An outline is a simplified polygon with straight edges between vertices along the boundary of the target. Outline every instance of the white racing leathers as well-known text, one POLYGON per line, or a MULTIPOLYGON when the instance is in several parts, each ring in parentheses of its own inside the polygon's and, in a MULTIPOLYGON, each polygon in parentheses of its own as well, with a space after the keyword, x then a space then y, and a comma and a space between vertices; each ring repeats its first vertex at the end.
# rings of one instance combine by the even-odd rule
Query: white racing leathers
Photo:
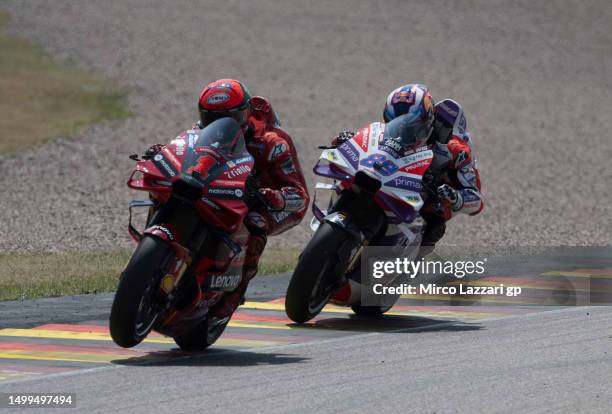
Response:
POLYGON ((446 99, 435 105, 435 114, 436 120, 434 124, 436 129, 435 133, 441 138, 433 145, 434 158, 431 166, 442 173, 454 189, 458 191, 460 198, 459 203, 453 208, 453 212, 459 212, 471 215, 479 213, 484 207, 483 199, 481 193, 481 186, 478 168, 472 140, 467 128, 466 118, 459 104, 450 99, 446 99), (445 132, 443 124, 452 125, 452 130, 445 132))

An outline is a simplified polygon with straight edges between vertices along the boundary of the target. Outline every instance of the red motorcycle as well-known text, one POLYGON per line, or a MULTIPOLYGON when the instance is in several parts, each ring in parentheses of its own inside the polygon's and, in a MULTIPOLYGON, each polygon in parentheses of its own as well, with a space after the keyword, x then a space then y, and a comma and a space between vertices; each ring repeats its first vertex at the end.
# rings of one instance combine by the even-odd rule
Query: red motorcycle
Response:
POLYGON ((135 200, 130 203, 128 233, 139 244, 121 275, 110 316, 110 333, 115 343, 123 347, 132 347, 138 344, 153 330, 173 338, 182 350, 199 351, 211 345, 219 338, 229 321, 209 319, 208 312, 226 293, 234 290, 240 285, 248 232, 242 223, 249 209, 251 189, 249 176, 254 164, 254 158, 248 153, 240 126, 232 118, 221 118, 201 130, 187 130, 157 152, 148 154, 139 159, 137 155, 131 156, 137 163, 127 184, 130 188, 149 192, 149 201, 135 200), (132 223, 132 208, 149 208, 145 230, 141 234, 132 223))

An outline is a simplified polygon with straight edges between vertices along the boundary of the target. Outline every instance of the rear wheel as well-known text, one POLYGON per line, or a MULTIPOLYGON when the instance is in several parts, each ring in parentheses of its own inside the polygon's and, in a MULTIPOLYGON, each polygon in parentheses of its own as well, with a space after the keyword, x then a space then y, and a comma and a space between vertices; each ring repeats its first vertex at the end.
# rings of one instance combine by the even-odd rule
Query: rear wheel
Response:
POLYGON ((140 343, 149 333, 163 310, 163 304, 159 295, 159 284, 163 275, 163 271, 173 253, 171 247, 165 242, 155 237, 145 236, 140 242, 122 274, 113 303, 110 316, 109 326, 111 336, 116 344, 123 347, 132 347, 140 343))
POLYGON ((383 314, 391 309, 393 305, 377 306, 363 306, 359 303, 358 303, 351 306, 351 308, 356 315, 363 317, 379 317, 383 315, 383 314))
POLYGON ((199 352, 204 350, 215 343, 224 331, 230 320, 229 316, 226 320, 216 321, 212 324, 210 323, 209 318, 207 318, 195 328, 191 331, 183 335, 174 338, 175 342, 182 350, 194 352, 199 352))
POLYGON ((320 226, 301 255, 288 287, 285 303, 285 309, 289 318, 295 322, 300 323, 306 322, 316 316, 329 301, 337 286, 340 261, 339 252, 348 241, 356 244, 345 231, 324 221, 320 226))

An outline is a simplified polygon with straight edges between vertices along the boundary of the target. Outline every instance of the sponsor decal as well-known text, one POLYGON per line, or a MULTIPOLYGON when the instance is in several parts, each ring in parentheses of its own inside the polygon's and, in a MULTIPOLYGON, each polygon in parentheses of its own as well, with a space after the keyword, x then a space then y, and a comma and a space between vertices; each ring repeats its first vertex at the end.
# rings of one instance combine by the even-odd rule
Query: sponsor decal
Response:
POLYGON ((167 228, 163 226, 157 225, 155 225, 150 228, 148 232, 153 233, 151 232, 159 231, 163 233, 167 236, 170 241, 174 241, 174 236, 172 232, 167 228))
POLYGON ((363 150, 365 152, 369 151, 368 150, 369 138, 369 128, 364 128, 353 138, 357 143, 363 150))
POLYGON ((464 202, 465 203, 469 203, 480 202, 480 197, 475 192, 471 191, 463 191, 462 194, 464 202))
POLYGON ((174 155, 171 150, 167 147, 165 147, 163 151, 166 156, 169 160, 174 166, 175 167, 180 168, 181 164, 177 158, 174 155))
POLYGON ((285 208, 292 211, 298 211, 304 208, 304 200, 300 199, 295 199, 291 200, 285 200, 285 208))
POLYGON ((428 150, 429 148, 426 144, 425 146, 421 146, 407 151, 405 152, 404 156, 410 155, 424 151, 428 150))
POLYGON ((196 142, 197 142, 198 136, 197 134, 193 133, 189 133, 188 136, 188 144, 189 148, 193 148, 194 147, 196 142))
POLYGON ((347 141, 338 147, 337 149, 340 153, 350 164, 356 170, 358 163, 359 159, 359 155, 354 147, 351 143, 347 141))
POLYGON ((388 138, 384 140, 381 144, 389 147, 393 149, 398 152, 401 152, 402 148, 402 146, 400 142, 399 143, 399 138, 388 138))
POLYGON ((163 155, 161 154, 156 154, 153 158, 154 162, 155 161, 156 165, 163 167, 163 171, 165 171, 169 177, 173 177, 176 175, 176 171, 167 163, 163 155))
POLYGON ((335 151, 333 150, 325 150, 324 154, 325 155, 321 157, 324 158, 330 161, 334 162, 338 160, 338 158, 335 151))
POLYGON ((214 275, 210 277, 210 288, 235 288, 241 283, 241 277, 238 273, 237 275, 214 275))
POLYGON ((401 176, 403 177, 398 177, 388 181, 385 184, 385 186, 397 188, 399 189, 412 191, 416 192, 420 192, 422 188, 421 181, 422 180, 409 177, 405 177, 401 176))
POLYGON ((218 198, 241 198, 243 195, 243 191, 239 188, 216 187, 212 187, 208 189, 208 194, 218 198))
POLYGON ((400 153, 391 147, 388 146, 384 144, 382 144, 378 146, 379 150, 387 153, 393 157, 394 158, 398 158, 400 157, 400 153))
POLYGON ((410 172, 424 167, 428 167, 430 163, 429 162, 428 160, 422 160, 413 163, 402 168, 401 171, 409 173, 410 172))
POLYGON ((267 224, 266 220, 265 220, 261 214, 254 212, 252 212, 248 214, 248 219, 252 225, 253 224, 256 227, 262 229, 266 228, 267 224))
POLYGON ((184 140, 183 139, 179 139, 178 141, 177 139, 175 146, 175 150, 177 155, 180 156, 184 155, 185 147, 186 145, 184 140))
POLYGON ((202 197, 201 200, 203 202, 211 207, 216 210, 221 210, 221 207, 208 198, 206 197, 202 197))
POLYGON ((222 186, 234 188, 237 187, 241 187, 243 183, 242 181, 234 180, 229 180, 215 179, 214 184, 218 186, 222 186))
POLYGON ((226 93, 216 93, 208 97, 207 102, 208 104, 217 105, 215 104, 220 104, 229 100, 230 96, 226 93))
POLYGON ((253 161, 253 160, 252 156, 248 155, 247 156, 240 158, 236 160, 234 160, 234 163, 237 165, 248 162, 253 161))
POLYGON ((247 165, 242 165, 229 171, 225 171, 224 173, 226 177, 231 179, 236 178, 242 175, 250 173, 251 169, 251 167, 247 165))
POLYGON ((464 167, 462 168, 461 168, 460 172, 466 181, 472 183, 475 181, 475 172, 474 168, 470 167, 464 167))
POLYGON ((459 168, 465 164, 468 160, 468 155, 466 151, 460 151, 457 155, 455 161, 455 168, 459 168))
POLYGON ((457 126, 459 134, 461 135, 465 134, 466 130, 466 119, 464 115, 462 113, 459 119, 458 126, 457 126))
POLYGON ((280 165, 282 173, 286 175, 289 175, 296 172, 295 166, 292 159, 289 159, 285 161, 280 165))
POLYGON ((297 210, 301 210, 304 206, 305 205, 305 201, 301 195, 297 193, 293 192, 294 193, 288 193, 284 194, 285 208, 293 211, 297 210))
POLYGON ((283 221, 289 217, 293 213, 285 211, 280 211, 282 212, 270 212, 271 215, 276 222, 279 223, 283 221))
POLYGON ((284 143, 279 143, 274 145, 274 146, 270 152, 268 159, 268 161, 272 161, 276 159, 283 153, 286 151, 286 147, 284 143))

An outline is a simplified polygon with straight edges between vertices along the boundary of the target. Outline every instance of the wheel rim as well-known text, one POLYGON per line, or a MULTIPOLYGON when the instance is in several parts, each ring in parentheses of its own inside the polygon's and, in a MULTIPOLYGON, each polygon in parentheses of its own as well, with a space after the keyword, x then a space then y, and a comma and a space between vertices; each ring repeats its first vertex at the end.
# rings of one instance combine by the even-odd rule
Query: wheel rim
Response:
POLYGON ((155 302, 153 288, 157 285, 156 280, 153 280, 146 289, 139 304, 135 322, 135 333, 138 339, 139 338, 146 336, 150 331, 157 320, 159 313, 159 308, 155 302))
POLYGON ((317 277, 310 296, 308 303, 308 310, 310 314, 318 314, 331 298, 333 291, 332 287, 323 283, 324 276, 327 272, 330 264, 328 260, 324 265, 319 273, 317 277))

